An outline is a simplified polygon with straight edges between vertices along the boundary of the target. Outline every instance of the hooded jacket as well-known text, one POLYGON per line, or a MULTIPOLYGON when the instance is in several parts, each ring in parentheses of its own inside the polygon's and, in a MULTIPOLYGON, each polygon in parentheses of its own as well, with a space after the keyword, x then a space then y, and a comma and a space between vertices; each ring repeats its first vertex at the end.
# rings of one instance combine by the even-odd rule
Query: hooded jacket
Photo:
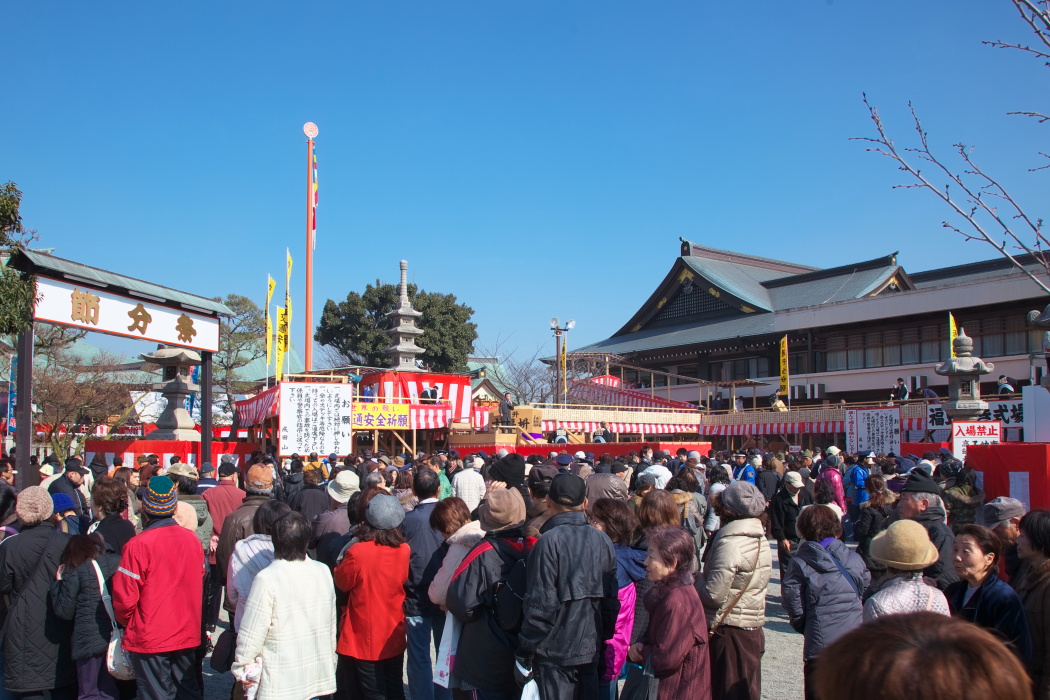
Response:
POLYGON ((937 547, 939 554, 939 560, 924 570, 924 575, 935 580, 940 590, 946 590, 948 586, 959 580, 952 562, 952 552, 954 540, 954 535, 944 522, 945 514, 943 509, 938 506, 931 505, 925 510, 918 514, 912 519, 919 523, 926 529, 932 543, 937 547))
POLYGON ((635 621, 635 608, 638 598, 637 583, 646 579, 646 571, 644 564, 647 553, 624 544, 614 543, 617 562, 616 574, 620 609, 617 615, 614 634, 610 639, 606 641, 601 667, 601 679, 609 683, 618 677, 627 657, 635 621))
POLYGON ((788 568, 782 583, 782 603, 793 629, 805 635, 803 656, 807 661, 817 656, 828 645, 863 622, 863 607, 860 594, 869 586, 871 576, 861 557, 852 551, 841 541, 834 539, 825 547, 822 543, 807 541, 799 547, 788 568), (851 580, 847 579, 836 563, 836 558, 851 580))
POLYGON ((467 555, 484 538, 485 533, 481 528, 479 521, 473 520, 465 524, 447 540, 448 550, 437 573, 428 588, 428 595, 432 603, 442 607, 446 607, 448 588, 453 575, 467 555))
POLYGON ((519 638, 519 652, 527 659, 537 657, 545 663, 562 666, 573 666, 597 663, 603 650, 603 642, 612 637, 619 609, 615 550, 608 536, 590 526, 583 512, 571 511, 554 514, 543 526, 541 536, 529 555, 527 565, 527 590, 523 606, 524 620, 519 638))
POLYGON ((709 628, 717 623, 742 628, 759 628, 765 625, 765 597, 772 570, 772 555, 761 521, 756 518, 745 518, 724 523, 708 544, 710 550, 702 575, 696 580, 696 586, 707 616, 709 628))

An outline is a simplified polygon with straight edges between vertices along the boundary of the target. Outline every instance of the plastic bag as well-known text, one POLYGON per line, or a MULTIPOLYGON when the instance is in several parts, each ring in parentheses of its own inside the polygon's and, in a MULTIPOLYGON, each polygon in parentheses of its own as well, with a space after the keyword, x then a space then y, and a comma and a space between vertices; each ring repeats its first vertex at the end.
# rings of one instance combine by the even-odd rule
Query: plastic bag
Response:
POLYGON ((521 700, 541 700, 537 684, 535 680, 530 680, 522 689, 521 700))
POLYGON ((445 688, 452 688, 457 686, 452 677, 456 653, 462 630, 462 623, 450 612, 446 611, 446 617, 440 645, 437 651, 434 674, 434 683, 445 688))

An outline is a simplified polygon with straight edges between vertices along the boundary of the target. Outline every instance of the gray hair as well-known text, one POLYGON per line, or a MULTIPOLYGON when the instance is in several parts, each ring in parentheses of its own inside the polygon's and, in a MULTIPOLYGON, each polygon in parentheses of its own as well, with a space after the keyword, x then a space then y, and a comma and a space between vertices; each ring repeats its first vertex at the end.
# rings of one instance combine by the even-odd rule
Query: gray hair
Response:
POLYGON ((366 490, 373 487, 381 487, 385 486, 385 478, 380 472, 371 472, 366 477, 362 486, 362 490, 366 490))
POLYGON ((259 488, 249 485, 245 485, 245 491, 247 496, 271 496, 273 491, 273 487, 267 488, 259 488))
POLYGON ((943 503, 940 496, 937 494, 922 492, 905 492, 902 496, 906 494, 910 496, 914 500, 927 500, 930 506, 940 507, 943 508, 943 503))

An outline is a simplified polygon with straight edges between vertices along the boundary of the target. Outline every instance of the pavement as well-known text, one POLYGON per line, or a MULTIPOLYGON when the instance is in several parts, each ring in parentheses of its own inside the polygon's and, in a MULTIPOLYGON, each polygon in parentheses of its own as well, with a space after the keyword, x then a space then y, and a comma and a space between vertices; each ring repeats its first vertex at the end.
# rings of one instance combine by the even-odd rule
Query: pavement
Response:
MULTIPOLYGON (((765 630, 766 651, 762 663, 762 698, 770 700, 797 700, 803 698, 802 659, 803 636, 791 628, 781 604, 780 574, 776 553, 776 544, 771 542, 773 553, 773 572, 768 589, 766 609, 767 620, 765 630)), ((205 700, 229 700, 233 680, 230 673, 219 674, 210 669, 209 658, 204 662, 205 678, 205 700)), ((223 610, 220 627, 212 637, 213 642, 227 625, 227 616, 223 610)), ((406 682, 406 698, 408 693, 406 682)))

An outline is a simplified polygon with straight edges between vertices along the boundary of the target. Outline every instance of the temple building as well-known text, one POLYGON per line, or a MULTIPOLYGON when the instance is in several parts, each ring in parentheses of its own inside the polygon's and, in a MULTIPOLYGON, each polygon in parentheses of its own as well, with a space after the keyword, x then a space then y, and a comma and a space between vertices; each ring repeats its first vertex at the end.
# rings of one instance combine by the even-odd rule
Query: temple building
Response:
MULTIPOLYGON (((788 336, 792 404, 798 405, 845 401, 885 401, 899 376, 913 392, 928 386, 940 396, 946 396, 946 379, 935 374, 932 366, 950 358, 949 313, 974 341, 974 355, 995 363, 996 370, 981 389, 994 394, 996 377, 1001 373, 1025 383, 1041 378, 1044 366, 1039 343, 1043 330, 1028 326, 1026 313, 1046 306, 1045 294, 1004 256, 975 263, 908 273, 895 254, 824 269, 712 248, 682 239, 679 257, 642 307, 611 337, 576 350, 582 353, 608 353, 625 358, 631 365, 714 382, 769 378, 769 388, 757 391, 762 397, 775 389, 781 338, 788 336)), ((674 387, 687 380, 668 378, 630 370, 623 379, 640 387, 652 381, 670 398, 697 403, 696 387, 674 387)), ((1038 260, 1024 254, 1016 259, 1036 276, 1047 274, 1038 260)))

